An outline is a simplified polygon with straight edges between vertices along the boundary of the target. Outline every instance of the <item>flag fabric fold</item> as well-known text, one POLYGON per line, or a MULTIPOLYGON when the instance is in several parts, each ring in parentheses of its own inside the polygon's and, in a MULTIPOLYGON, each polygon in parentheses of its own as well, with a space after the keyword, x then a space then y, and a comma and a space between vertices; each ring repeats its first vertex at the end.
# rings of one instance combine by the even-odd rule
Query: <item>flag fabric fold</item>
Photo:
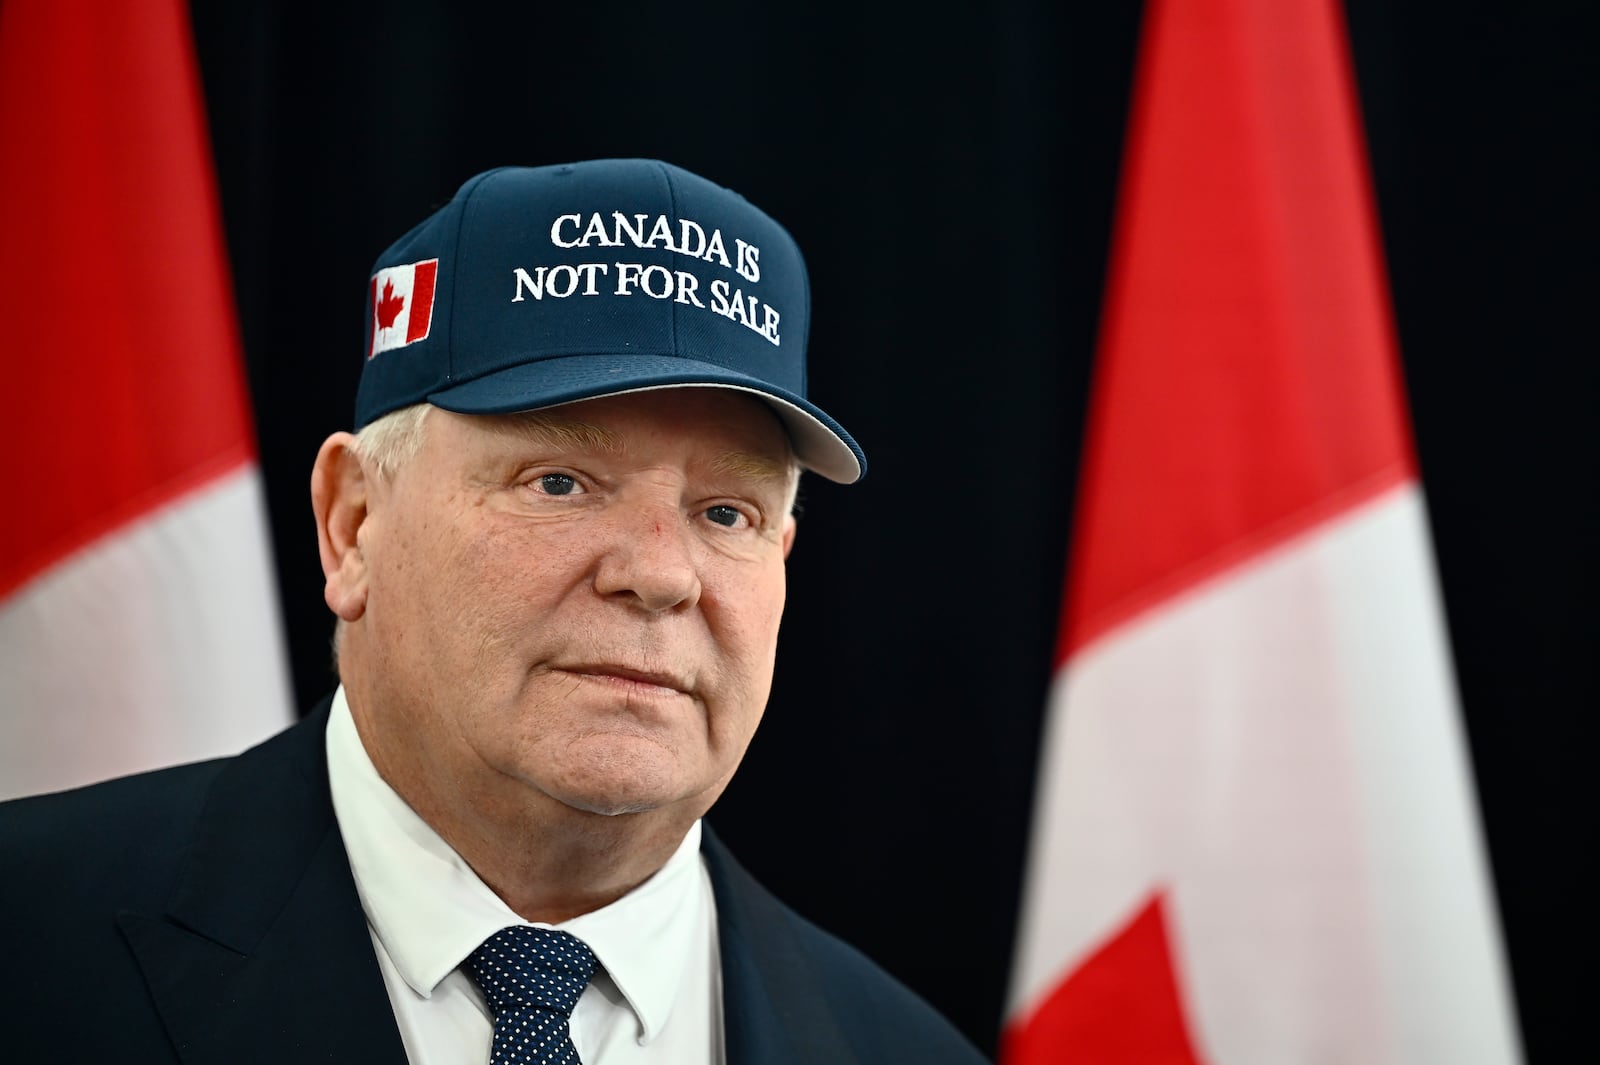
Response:
POLYGON ((1331 0, 1151 0, 1146 9, 1040 775, 1002 1054, 1003 1065, 1067 1062, 1238 1065, 1518 1062, 1520 1055, 1440 611, 1341 13, 1331 0))
POLYGON ((236 751, 290 721, 290 701, 240 349, 187 9, 179 0, 95 4, 46 0, 7 0, 0 12, 0 362, 10 386, 0 445, 7 457, 7 520, 0 524, 0 798, 63 787, 135 770, 236 751))

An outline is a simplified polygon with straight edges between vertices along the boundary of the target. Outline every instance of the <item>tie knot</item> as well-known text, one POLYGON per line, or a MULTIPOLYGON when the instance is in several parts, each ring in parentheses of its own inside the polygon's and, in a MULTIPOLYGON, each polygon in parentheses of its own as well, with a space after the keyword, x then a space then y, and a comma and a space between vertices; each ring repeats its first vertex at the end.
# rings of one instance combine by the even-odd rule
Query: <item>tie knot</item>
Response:
POLYGON ((477 982, 497 1018, 507 1010, 545 1010, 568 1017, 596 969, 596 957, 580 939, 563 931, 513 925, 494 934, 467 958, 466 966, 477 982))

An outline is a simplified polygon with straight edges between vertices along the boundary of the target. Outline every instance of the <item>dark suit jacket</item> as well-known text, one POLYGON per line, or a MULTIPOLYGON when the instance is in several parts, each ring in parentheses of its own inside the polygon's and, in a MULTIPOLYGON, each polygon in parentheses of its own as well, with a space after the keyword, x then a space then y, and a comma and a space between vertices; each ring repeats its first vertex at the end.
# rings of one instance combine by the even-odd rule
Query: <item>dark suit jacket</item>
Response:
MULTIPOLYGON (((329 798, 324 741, 327 703, 306 721, 240 756, 131 777, 69 792, 0 804, 0 1058, 8 1062, 183 1062, 187 1065, 240 1065, 247 1062, 403 1063, 405 1058, 329 798)), ((718 908, 729 1065, 978 1062, 977 1052, 930 1008, 857 952, 806 922, 757 884, 708 830, 703 845, 718 908)))

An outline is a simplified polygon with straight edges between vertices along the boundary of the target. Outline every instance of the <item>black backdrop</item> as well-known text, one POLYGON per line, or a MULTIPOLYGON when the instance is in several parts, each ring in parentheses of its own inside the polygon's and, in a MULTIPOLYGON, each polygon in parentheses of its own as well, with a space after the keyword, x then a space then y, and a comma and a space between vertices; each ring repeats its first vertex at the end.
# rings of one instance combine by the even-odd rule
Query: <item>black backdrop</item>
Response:
MULTIPOLYGON (((588 6, 194 0, 194 18, 232 255, 298 694, 304 705, 329 688, 328 631, 305 485, 321 436, 349 424, 362 334, 362 290, 375 254, 481 168, 627 154, 664 157, 741 191, 794 232, 814 271, 813 395, 864 443, 873 471, 859 487, 808 484, 776 688, 763 728, 713 820, 750 867, 798 909, 849 938, 928 996, 982 1046, 993 1047, 1002 1004, 1139 12, 1136 4, 877 5, 861 3, 588 6), (939 945, 954 924, 970 948, 953 954, 939 945)), ((1564 958, 1587 953, 1592 925, 1575 855, 1594 843, 1585 706, 1598 706, 1593 660, 1595 359, 1593 21, 1586 4, 1350 0, 1350 19, 1416 429, 1470 739, 1526 1042, 1533 1060, 1552 1060, 1581 1024, 1580 988, 1564 958)))

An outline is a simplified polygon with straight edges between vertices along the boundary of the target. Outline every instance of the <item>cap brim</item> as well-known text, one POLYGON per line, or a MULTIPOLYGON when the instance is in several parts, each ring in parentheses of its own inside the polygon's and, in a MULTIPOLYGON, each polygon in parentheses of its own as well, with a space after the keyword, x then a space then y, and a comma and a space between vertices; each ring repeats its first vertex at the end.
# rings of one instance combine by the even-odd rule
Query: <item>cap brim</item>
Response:
POLYGON ((746 392, 766 401, 784 424, 801 466, 837 483, 852 484, 865 475, 866 456, 852 437, 825 412, 801 397, 717 365, 674 356, 630 354, 564 356, 511 366, 429 394, 428 402, 443 409, 464 414, 492 414, 536 410, 592 398, 672 388, 714 387, 746 392))

